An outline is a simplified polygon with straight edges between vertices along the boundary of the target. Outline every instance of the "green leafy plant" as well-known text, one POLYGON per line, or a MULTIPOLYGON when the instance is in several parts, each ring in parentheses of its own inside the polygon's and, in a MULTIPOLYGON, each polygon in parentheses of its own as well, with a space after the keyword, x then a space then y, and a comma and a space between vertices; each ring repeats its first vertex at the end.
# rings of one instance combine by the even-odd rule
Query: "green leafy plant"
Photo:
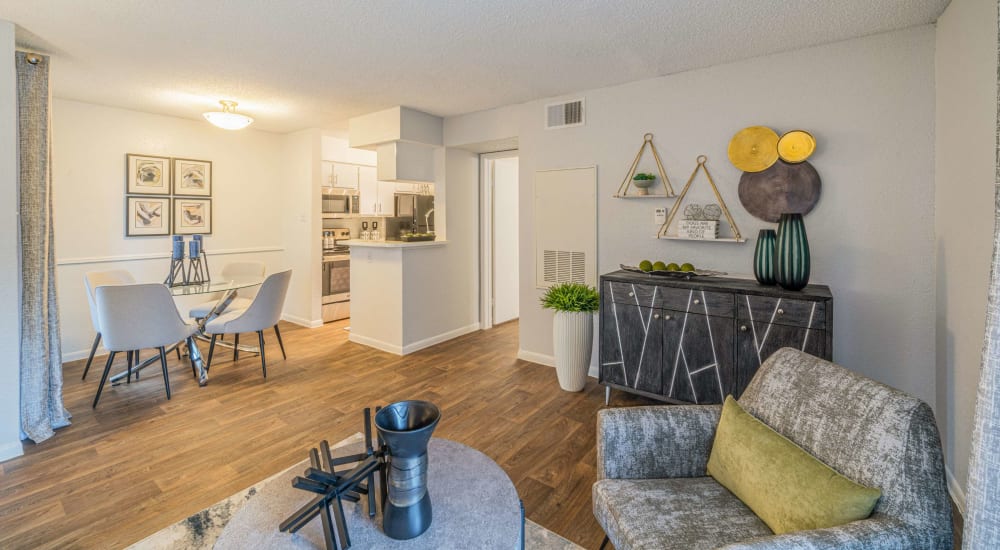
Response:
POLYGON ((599 310, 599 293, 592 287, 577 283, 565 283, 549 287, 541 299, 541 304, 543 308, 566 312, 593 312, 599 310))
POLYGON ((655 180, 656 176, 652 174, 648 173, 637 173, 632 179, 642 181, 647 180, 655 180))

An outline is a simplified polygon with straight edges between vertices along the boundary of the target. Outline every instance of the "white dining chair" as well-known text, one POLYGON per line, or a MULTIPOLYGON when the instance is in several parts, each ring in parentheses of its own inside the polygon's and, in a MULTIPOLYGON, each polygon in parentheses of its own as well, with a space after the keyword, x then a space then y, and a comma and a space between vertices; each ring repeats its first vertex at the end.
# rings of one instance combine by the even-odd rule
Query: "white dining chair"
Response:
POLYGON ((260 288, 254 300, 246 310, 224 313, 209 321, 205 327, 205 332, 212 335, 206 368, 210 368, 217 337, 226 334, 234 334, 234 361, 238 359, 239 333, 257 332, 263 377, 266 378, 265 344, 263 331, 269 328, 274 328, 283 357, 287 358, 277 325, 280 318, 291 275, 291 269, 269 275, 260 288))
POLYGON ((95 298, 95 289, 100 286, 128 284, 136 283, 134 277, 127 270, 110 270, 106 271, 93 271, 85 273, 84 278, 92 324, 96 334, 81 380, 85 380, 92 362, 102 338, 95 298))
MULTIPOLYGON (((266 266, 260 262, 231 262, 224 266, 221 273, 222 281, 236 281, 257 280, 264 279, 266 272, 266 266)), ((252 302, 254 289, 249 288, 238 291, 245 296, 237 296, 224 311, 233 311, 246 309, 252 302)), ((189 309, 189 316, 196 319, 206 318, 218 301, 205 301, 189 309)))
MULTIPOLYGON (((186 340, 189 346, 194 346, 191 337, 198 329, 196 324, 186 322, 179 314, 169 289, 164 284, 150 283, 106 286, 98 286, 95 291, 95 300, 98 313, 98 320, 105 346, 110 352, 93 405, 96 408, 116 354, 122 352, 151 348, 158 348, 167 399, 171 399, 166 359, 165 347, 186 340)), ((132 360, 129 352, 128 379, 131 382, 132 360)))

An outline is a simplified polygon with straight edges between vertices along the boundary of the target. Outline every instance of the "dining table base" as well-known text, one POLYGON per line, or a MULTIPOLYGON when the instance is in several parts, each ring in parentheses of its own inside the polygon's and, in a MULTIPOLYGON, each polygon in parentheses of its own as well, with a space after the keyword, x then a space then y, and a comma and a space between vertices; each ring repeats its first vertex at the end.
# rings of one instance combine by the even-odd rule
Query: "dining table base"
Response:
MULTIPOLYGON (((166 348, 168 354, 180 348, 189 359, 200 386, 205 386, 208 382, 208 368, 197 345, 196 340, 202 340, 207 342, 211 340, 204 330, 207 323, 226 309, 236 296, 236 291, 233 289, 225 291, 208 316, 198 320, 196 332, 183 341, 166 348)), ((217 341, 216 344, 232 349, 236 347, 240 351, 260 355, 260 347, 240 345, 224 341, 217 341)), ((132 373, 137 373, 160 359, 158 355, 155 355, 142 362, 132 368, 132 373)), ((112 386, 120 385, 129 375, 128 369, 113 375, 110 379, 112 386)))

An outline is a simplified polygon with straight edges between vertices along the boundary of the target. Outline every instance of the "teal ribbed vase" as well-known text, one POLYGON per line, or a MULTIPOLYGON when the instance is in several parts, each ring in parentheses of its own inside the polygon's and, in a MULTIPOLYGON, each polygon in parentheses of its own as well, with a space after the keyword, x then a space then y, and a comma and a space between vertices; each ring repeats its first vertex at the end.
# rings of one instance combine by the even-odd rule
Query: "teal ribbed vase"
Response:
POLYGON ((772 285, 776 284, 774 264, 775 259, 776 239, 776 234, 774 230, 768 229, 760 230, 755 249, 753 270, 755 277, 760 284, 765 285, 772 285))
POLYGON ((789 214, 781 214, 778 226, 774 260, 774 273, 777 284, 788 290, 800 290, 808 284, 810 273, 810 254, 806 231, 801 213, 789 214))

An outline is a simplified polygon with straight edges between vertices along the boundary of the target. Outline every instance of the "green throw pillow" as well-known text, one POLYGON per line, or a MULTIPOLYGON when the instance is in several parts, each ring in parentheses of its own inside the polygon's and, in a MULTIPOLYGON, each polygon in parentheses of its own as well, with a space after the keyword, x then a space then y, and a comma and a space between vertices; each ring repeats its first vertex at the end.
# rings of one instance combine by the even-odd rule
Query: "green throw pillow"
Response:
POLYGON ((777 534, 837 526, 869 517, 881 495, 881 490, 863 486, 843 476, 742 409, 732 397, 728 396, 725 401, 707 467, 709 475, 735 495, 777 534))

